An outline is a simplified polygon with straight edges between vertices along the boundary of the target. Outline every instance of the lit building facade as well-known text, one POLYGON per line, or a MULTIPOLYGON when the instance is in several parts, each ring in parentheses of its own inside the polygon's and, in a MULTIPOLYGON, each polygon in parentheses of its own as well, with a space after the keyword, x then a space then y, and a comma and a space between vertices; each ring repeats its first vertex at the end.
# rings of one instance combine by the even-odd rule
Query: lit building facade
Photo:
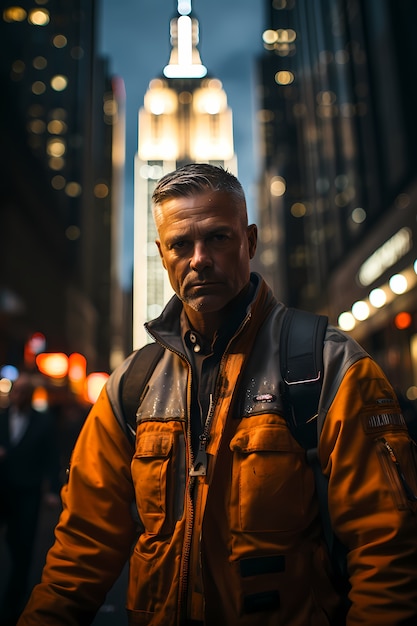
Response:
POLYGON ((155 243, 156 233, 153 221, 151 198, 157 179, 187 162, 208 162, 223 166, 236 174, 236 158, 234 153, 232 115, 220 80, 209 76, 198 51, 199 33, 198 21, 191 12, 191 2, 180 1, 178 5, 178 14, 171 20, 170 29, 172 50, 168 65, 163 69, 163 75, 151 81, 144 98, 144 106, 139 110, 138 141, 138 150, 135 161, 134 269, 133 292, 133 347, 137 348, 147 342, 148 338, 143 326, 146 321, 158 315, 173 292, 162 264, 155 243))
POLYGON ((396 1, 338 0, 265 0, 267 27, 263 35, 265 51, 259 63, 260 102, 258 111, 264 174, 260 186, 260 228, 259 256, 263 271, 278 296, 289 304, 327 313, 332 323, 338 324, 360 340, 383 367, 394 384, 412 399, 417 398, 417 277, 416 270, 417 210, 417 123, 415 113, 417 102, 416 82, 410 79, 409 70, 417 61, 417 42, 411 27, 417 18, 417 6, 413 0, 396 1))

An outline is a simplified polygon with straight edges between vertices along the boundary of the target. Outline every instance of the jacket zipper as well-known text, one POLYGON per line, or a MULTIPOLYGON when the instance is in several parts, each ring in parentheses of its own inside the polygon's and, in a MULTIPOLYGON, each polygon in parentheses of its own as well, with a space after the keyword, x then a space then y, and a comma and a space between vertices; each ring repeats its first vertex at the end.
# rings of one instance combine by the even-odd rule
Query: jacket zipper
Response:
POLYGON ((400 483, 404 490, 407 500, 413 502, 417 501, 417 495, 413 491, 406 479, 402 469, 399 463, 396 455, 394 450, 387 440, 383 436, 379 440, 383 445, 388 454, 388 458, 389 458, 395 470, 400 483))
POLYGON ((201 476, 205 476, 207 471, 207 454, 206 449, 210 438, 209 434, 214 413, 214 409, 213 394, 210 394, 209 408, 203 431, 199 437, 199 448, 195 459, 189 473, 190 477, 201 476))
MULTIPOLYGON (((186 617, 187 605, 187 593, 189 562, 191 548, 194 519, 194 507, 192 493, 196 476, 205 476, 207 469, 207 457, 206 448, 210 438, 209 433, 214 414, 214 410, 215 404, 213 398, 213 394, 210 394, 210 401, 208 413, 203 431, 200 437, 199 449, 195 460, 194 461, 191 443, 191 430, 190 405, 188 405, 188 413, 189 417, 187 429, 188 447, 190 463, 189 478, 188 484, 186 487, 186 526, 185 530, 181 565, 179 577, 178 620, 181 621, 182 617, 186 617)), ((184 354, 174 349, 156 337, 147 329, 149 334, 166 349, 175 354, 186 361, 189 367, 188 398, 191 394, 192 384, 192 369, 191 364, 184 354)), ((248 313, 232 339, 236 338, 240 334, 251 318, 252 314, 248 313)), ((220 371, 226 359, 225 355, 232 340, 230 340, 222 356, 219 368, 220 371)))
MULTIPOLYGON (((190 519, 187 525, 186 535, 184 539, 182 569, 180 573, 181 586, 180 589, 180 608, 183 607, 186 611, 187 603, 187 596, 188 570, 194 519, 194 507, 191 494, 195 481, 198 476, 205 476, 207 471, 207 454, 206 449, 210 439, 210 431, 214 415, 215 405, 215 399, 211 393, 208 412, 203 431, 199 438, 199 448, 195 460, 190 452, 192 462, 189 472, 189 484, 188 497, 190 505, 190 519)), ((233 338, 239 334, 247 324, 252 317, 250 312, 243 321, 233 338)), ((219 367, 220 372, 226 359, 226 354, 231 342, 230 340, 223 353, 219 367)), ((189 441, 189 449, 192 450, 191 443, 191 420, 189 419, 188 433, 189 441)), ((190 372, 190 383, 192 374, 190 372)), ((180 617, 182 612, 179 612, 180 617)))

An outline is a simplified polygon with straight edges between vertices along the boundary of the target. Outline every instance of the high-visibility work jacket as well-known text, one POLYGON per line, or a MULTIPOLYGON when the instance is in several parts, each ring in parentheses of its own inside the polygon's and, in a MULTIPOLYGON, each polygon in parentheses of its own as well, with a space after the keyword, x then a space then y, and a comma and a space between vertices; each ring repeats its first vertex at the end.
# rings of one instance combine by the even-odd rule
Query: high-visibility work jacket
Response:
MULTIPOLYGON (((207 474, 190 477, 193 458, 190 446, 191 365, 186 360, 179 330, 180 302, 174 297, 160 317, 149 324, 149 332, 167 348, 153 372, 137 413, 136 447, 133 451, 116 415, 120 412, 119 380, 130 359, 113 373, 86 421, 72 455, 69 481, 62 491, 63 510, 40 583, 34 590, 18 626, 79 626, 89 624, 128 559, 129 565, 127 604, 130 626, 176 626, 193 620, 212 626, 335 626, 343 623, 340 597, 332 582, 331 566, 323 540, 313 473, 305 458, 305 452, 293 438, 285 422, 280 391, 279 330, 285 307, 276 301, 265 283, 257 277, 258 287, 245 319, 229 342, 221 361, 208 419, 207 474)), ((319 444, 319 456, 323 471, 329 480, 328 504, 334 531, 347 548, 347 563, 351 587, 346 625, 398 626, 417 623, 417 456, 392 389, 378 365, 351 338, 329 326, 324 346, 324 378, 320 410, 327 413, 319 444)))

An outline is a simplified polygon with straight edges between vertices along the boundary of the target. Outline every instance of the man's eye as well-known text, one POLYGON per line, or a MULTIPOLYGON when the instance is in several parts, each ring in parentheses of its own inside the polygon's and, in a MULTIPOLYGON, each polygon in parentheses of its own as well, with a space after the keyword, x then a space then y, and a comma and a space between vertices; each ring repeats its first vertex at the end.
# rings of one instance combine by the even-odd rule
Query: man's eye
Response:
POLYGON ((212 240, 216 242, 222 242, 228 239, 227 235, 223 234, 216 234, 212 236, 212 240))
POLYGON ((185 247, 186 243, 185 241, 177 241, 171 244, 171 249, 178 250, 179 250, 185 247))

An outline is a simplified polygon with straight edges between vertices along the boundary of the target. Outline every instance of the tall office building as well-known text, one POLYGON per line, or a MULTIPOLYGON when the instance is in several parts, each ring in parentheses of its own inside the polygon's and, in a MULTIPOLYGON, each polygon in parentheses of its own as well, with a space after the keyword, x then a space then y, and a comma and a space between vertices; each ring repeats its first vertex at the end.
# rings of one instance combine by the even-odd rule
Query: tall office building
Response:
POLYGON ((172 293, 165 271, 162 266, 155 243, 156 233, 153 222, 151 196, 157 180, 180 165, 191 162, 208 162, 226 167, 236 174, 236 160, 233 143, 232 113, 227 103, 227 97, 219 79, 210 76, 202 63, 198 49, 199 37, 199 24, 192 12, 191 1, 178 1, 177 13, 170 22, 170 32, 172 49, 168 65, 163 70, 162 75, 151 81, 144 98, 144 104, 139 113, 139 126, 138 150, 135 160, 134 270, 133 291, 133 347, 136 348, 147 342, 147 335, 143 327, 144 322, 158 315, 172 293))
POLYGON ((417 191, 416 123, 417 89, 409 70, 417 62, 417 42, 412 29, 417 17, 417 6, 414 0, 380 0, 376 3, 365 0, 265 0, 266 29, 263 34, 264 53, 259 63, 260 101, 259 119, 262 139, 263 175, 261 183, 259 255, 263 272, 279 297, 291 305, 328 313, 333 323, 338 323, 362 343, 382 365, 395 385, 407 392, 410 398, 417 398, 417 223, 416 219, 417 191))
MULTIPOLYGON (((110 317, 110 282, 118 278, 110 275, 112 210, 120 193, 115 166, 115 150, 122 140, 117 129, 123 124, 123 93, 117 82, 109 79, 106 61, 97 55, 96 38, 96 0, 80 0, 65 2, 19 0, 14 3, 3 3, 0 19, 2 97, 0 101, 0 209, 2 226, 0 230, 0 260, 5 270, 0 279, 0 363, 20 363, 23 345, 33 332, 42 332, 46 338, 46 349, 50 351, 79 351, 87 357, 89 368, 108 369, 115 314, 110 317)), ((118 168, 123 167, 118 157, 118 168)))

